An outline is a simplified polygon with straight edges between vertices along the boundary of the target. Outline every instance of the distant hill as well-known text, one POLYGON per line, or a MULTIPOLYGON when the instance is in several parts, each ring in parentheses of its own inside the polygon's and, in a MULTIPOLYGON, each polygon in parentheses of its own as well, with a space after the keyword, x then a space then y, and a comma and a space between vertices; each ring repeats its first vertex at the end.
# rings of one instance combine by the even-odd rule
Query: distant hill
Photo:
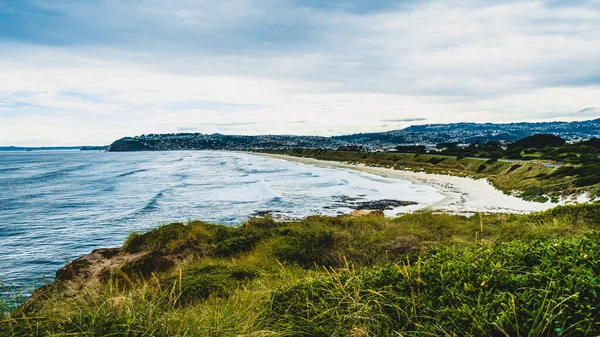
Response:
POLYGON ((600 136, 600 119, 570 122, 508 123, 501 124, 489 123, 461 123, 416 125, 400 130, 377 133, 356 134, 336 137, 334 138, 355 143, 380 143, 385 144, 389 143, 406 144, 435 144, 447 142, 470 143, 477 141, 481 142, 496 141, 513 141, 537 134, 554 134, 564 139, 585 138, 591 138, 600 136))
POLYGON ((41 151, 62 150, 78 150, 82 148, 81 146, 55 147, 28 147, 6 146, 0 146, 0 151, 41 151))
POLYGON ((537 134, 516 141, 512 143, 512 146, 520 148, 543 148, 548 146, 557 147, 563 146, 565 144, 565 140, 560 137, 556 135, 550 134, 537 134))
POLYGON ((95 150, 99 151, 102 150, 106 151, 109 146, 107 145, 105 146, 66 146, 44 147, 29 147, 7 146, 0 146, 0 151, 46 151, 67 150, 83 150, 81 151, 90 150, 95 150))
POLYGON ((213 134, 190 133, 168 134, 154 134, 122 138, 110 145, 109 151, 138 151, 171 150, 210 149, 223 150, 305 148, 336 149, 342 147, 354 148, 358 146, 368 149, 413 144, 466 143, 496 141, 503 141, 510 142, 528 137, 537 134, 552 134, 567 140, 600 137, 600 119, 586 121, 566 122, 510 123, 503 124, 485 123, 468 123, 434 124, 411 126, 405 129, 374 133, 363 133, 330 137, 279 135, 270 135, 252 136, 213 134))

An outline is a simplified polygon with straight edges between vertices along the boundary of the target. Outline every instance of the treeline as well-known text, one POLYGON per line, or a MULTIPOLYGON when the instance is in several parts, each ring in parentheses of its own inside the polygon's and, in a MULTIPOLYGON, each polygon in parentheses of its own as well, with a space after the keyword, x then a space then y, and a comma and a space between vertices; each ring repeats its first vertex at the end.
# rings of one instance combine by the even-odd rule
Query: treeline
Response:
POLYGON ((522 160, 539 160, 567 164, 568 166, 559 167, 555 172, 539 177, 550 179, 566 177, 577 177, 573 182, 578 187, 594 185, 600 183, 600 139, 596 138, 571 144, 567 144, 565 140, 555 135, 545 135, 539 134, 519 140, 504 147, 500 143, 494 142, 480 143, 474 143, 464 149, 453 144, 439 144, 444 148, 439 154, 455 156, 459 158, 469 157, 498 158, 522 160))
MULTIPOLYGON (((555 135, 549 135, 539 134, 516 141, 512 143, 504 144, 497 142, 489 142, 483 143, 475 142, 465 147, 458 146, 458 143, 444 143, 438 144, 436 153, 443 155, 462 157, 469 157, 524 160, 538 159, 569 164, 579 164, 584 165, 600 163, 600 139, 596 138, 571 144, 567 144, 565 140, 555 135)), ((401 146, 397 148, 399 152, 406 149, 406 147, 401 146)), ((414 147, 413 150, 422 150, 422 148, 414 147)))

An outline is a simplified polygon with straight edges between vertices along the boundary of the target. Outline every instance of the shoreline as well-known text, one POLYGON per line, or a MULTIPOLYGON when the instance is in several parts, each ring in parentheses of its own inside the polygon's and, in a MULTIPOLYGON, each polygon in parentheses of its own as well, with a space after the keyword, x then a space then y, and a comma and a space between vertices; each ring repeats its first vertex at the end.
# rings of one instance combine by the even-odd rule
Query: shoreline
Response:
POLYGON ((514 196, 507 195, 493 186, 485 179, 475 179, 448 175, 434 174, 404 170, 399 170, 333 161, 327 161, 310 158, 273 154, 248 152, 249 154, 308 165, 323 167, 330 167, 361 172, 376 175, 383 177, 401 179, 419 185, 434 187, 444 198, 440 201, 427 205, 421 208, 436 211, 458 214, 471 214, 479 212, 486 213, 517 213, 521 214, 546 210, 565 203, 564 202, 556 203, 549 202, 542 203, 524 200, 514 196))

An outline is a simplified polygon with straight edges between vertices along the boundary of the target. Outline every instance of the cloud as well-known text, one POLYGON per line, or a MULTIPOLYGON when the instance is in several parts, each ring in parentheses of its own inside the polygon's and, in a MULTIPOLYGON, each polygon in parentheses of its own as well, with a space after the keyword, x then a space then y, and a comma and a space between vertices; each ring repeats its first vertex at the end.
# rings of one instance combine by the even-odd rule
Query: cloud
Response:
POLYGON ((382 122, 410 122, 423 121, 428 120, 425 118, 403 118, 399 119, 385 119, 379 120, 382 122))
POLYGON ((240 126, 255 125, 259 123, 254 122, 229 122, 227 123, 207 123, 207 125, 218 126, 240 126))
POLYGON ((177 130, 179 132, 197 132, 198 130, 197 128, 193 127, 178 127, 177 130))
POLYGON ((0 119, 0 143, 11 144, 22 141, 20 134, 28 132, 25 121, 47 126, 44 140, 52 144, 109 142, 117 137, 139 133, 173 132, 184 124, 202 130, 227 130, 240 133, 342 134, 358 131, 382 131, 383 122, 419 122, 536 120, 559 117, 574 119, 593 115, 594 111, 574 114, 581 106, 599 106, 600 89, 600 3, 596 0, 562 2, 552 1, 530 1, 386 0, 371 2, 355 0, 315 1, 286 0, 178 1, 166 6, 159 0, 120 1, 116 0, 42 0, 0 1, 0 71, 4 80, 0 82, 0 119), (70 126, 80 128, 90 125, 106 132, 64 132, 70 126))
POLYGON ((578 113, 585 113, 594 112, 596 111, 596 107, 588 107, 578 111, 578 113))

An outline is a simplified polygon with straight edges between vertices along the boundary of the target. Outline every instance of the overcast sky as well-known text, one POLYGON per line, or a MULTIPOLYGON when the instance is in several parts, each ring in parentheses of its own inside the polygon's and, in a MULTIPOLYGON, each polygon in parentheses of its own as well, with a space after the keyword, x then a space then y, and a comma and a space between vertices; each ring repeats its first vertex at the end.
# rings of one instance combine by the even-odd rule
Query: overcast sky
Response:
POLYGON ((190 132, 241 134, 339 134, 397 129, 413 124, 459 121, 521 121, 576 120, 600 117, 600 0, 541 1, 453 0, 434 1, 300 0, 0 0, 0 145, 60 145, 107 144, 120 137, 147 133, 190 132))

